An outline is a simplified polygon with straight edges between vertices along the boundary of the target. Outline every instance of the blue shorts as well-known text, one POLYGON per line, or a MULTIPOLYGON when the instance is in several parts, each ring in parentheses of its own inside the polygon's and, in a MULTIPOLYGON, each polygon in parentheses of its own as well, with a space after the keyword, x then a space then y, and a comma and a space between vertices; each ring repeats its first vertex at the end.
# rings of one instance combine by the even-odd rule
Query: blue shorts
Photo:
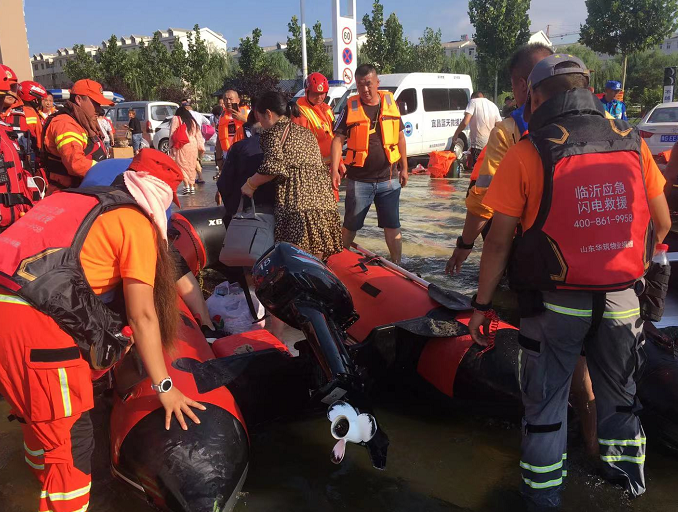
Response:
POLYGON ((390 180, 377 183, 369 183, 356 181, 348 179, 347 183, 345 203, 345 213, 343 227, 350 231, 359 231, 363 226, 364 220, 373 202, 377 210, 378 224, 380 228, 396 229, 400 228, 399 213, 399 200, 401 188, 398 177, 390 180))
POLYGON ((132 134, 132 146, 134 151, 136 152, 140 150, 142 142, 143 136, 142 132, 137 134, 132 134))

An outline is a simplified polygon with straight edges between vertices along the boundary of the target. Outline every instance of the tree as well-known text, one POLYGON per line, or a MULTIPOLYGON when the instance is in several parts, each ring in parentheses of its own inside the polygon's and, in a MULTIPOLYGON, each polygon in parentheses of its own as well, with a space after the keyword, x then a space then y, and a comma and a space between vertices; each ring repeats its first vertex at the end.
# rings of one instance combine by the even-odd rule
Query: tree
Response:
POLYGON ((623 57, 622 69, 622 88, 625 88, 628 57, 635 53, 641 52, 659 44, 678 27, 678 0, 586 0, 588 14, 586 22, 580 28, 580 41, 595 51, 611 55, 619 54, 623 57))
POLYGON ((445 73, 462 74, 466 74, 470 76, 474 87, 474 90, 477 89, 478 69, 476 61, 463 54, 461 55, 453 55, 449 57, 444 56, 441 72, 445 73))
POLYGON ((104 82, 109 85, 112 82, 118 82, 128 72, 129 60, 127 54, 118 43, 118 39, 115 35, 111 35, 104 49, 99 52, 99 61, 104 82))
POLYGON ((519 46, 528 41, 530 21, 527 12, 530 6, 530 0, 469 0, 469 18, 475 29, 474 40, 477 45, 477 58, 482 75, 494 78, 494 100, 497 101, 497 93, 499 72, 508 56, 519 46))
POLYGON ((267 67, 271 74, 275 75, 280 79, 294 79, 298 77, 299 72, 298 68, 294 65, 286 58, 284 53, 280 51, 274 51, 266 54, 267 62, 267 67))
POLYGON ((267 63, 266 54, 259 44, 262 32, 259 28, 255 28, 252 32, 251 37, 241 38, 239 48, 240 57, 239 62, 241 73, 245 75, 253 75, 262 73, 267 70, 267 63))
POLYGON ((414 55, 415 55, 417 71, 424 72, 440 72, 443 66, 444 58, 444 51, 442 46, 440 29, 434 32, 431 28, 427 27, 419 40, 419 44, 414 49, 414 55))
POLYGON ((166 47, 161 40, 162 35, 158 30, 149 42, 140 44, 138 59, 140 65, 144 72, 143 86, 145 99, 152 100, 158 99, 158 89, 171 83, 175 80, 171 65, 170 54, 166 47))
POLYGON ((83 79, 90 79, 98 81, 102 81, 101 67, 94 59, 91 54, 87 52, 82 44, 73 45, 74 55, 72 59, 68 60, 65 66, 65 74, 74 82, 83 79))
MULTIPOLYGON (((306 29, 307 57, 308 72, 319 72, 328 77, 332 75, 332 64, 331 59, 325 49, 324 40, 321 23, 318 20, 313 27, 313 36, 309 28, 306 29)), ((303 66, 302 60, 301 37, 301 29, 297 17, 293 16, 288 24, 288 30, 290 34, 287 38, 287 47, 284 54, 288 61, 297 68, 301 70, 303 66)))
POLYGON ((383 6, 379 0, 374 0, 371 18, 367 13, 362 19, 366 32, 366 43, 361 47, 360 63, 368 62, 374 65, 380 73, 388 73, 418 70, 413 47, 403 35, 403 28, 396 14, 392 12, 385 23, 383 16, 383 6))
POLYGON ((187 79, 188 73, 187 55, 180 40, 176 39, 170 53, 170 64, 174 76, 183 80, 187 79))

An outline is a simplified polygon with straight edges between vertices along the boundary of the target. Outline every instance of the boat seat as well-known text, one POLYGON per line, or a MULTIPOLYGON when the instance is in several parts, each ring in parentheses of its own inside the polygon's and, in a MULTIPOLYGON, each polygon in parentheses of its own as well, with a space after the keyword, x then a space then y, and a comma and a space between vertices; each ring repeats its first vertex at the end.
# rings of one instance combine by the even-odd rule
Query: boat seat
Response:
POLYGON ((260 329, 220 338, 211 345, 216 358, 230 357, 229 356, 271 349, 276 349, 289 355, 289 351, 285 344, 270 332, 264 329, 260 329))

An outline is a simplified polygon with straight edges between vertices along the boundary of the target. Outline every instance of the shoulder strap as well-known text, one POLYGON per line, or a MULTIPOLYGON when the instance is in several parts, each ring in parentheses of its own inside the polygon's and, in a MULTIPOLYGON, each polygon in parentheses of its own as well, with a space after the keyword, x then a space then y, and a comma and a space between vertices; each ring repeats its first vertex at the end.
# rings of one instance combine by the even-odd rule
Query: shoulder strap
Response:
POLYGON ((291 127, 292 122, 289 122, 285 128, 281 138, 281 149, 285 147, 284 146, 288 137, 291 127))

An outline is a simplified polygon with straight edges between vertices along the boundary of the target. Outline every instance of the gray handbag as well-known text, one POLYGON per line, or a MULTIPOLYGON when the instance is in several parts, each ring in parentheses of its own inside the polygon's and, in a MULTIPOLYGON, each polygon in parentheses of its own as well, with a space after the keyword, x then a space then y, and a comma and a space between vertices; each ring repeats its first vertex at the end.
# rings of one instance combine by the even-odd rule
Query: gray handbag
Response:
POLYGON ((257 260, 269 249, 274 245, 275 218, 273 214, 267 213, 257 213, 253 198, 251 209, 243 210, 243 198, 242 198, 237 212, 233 217, 228 227, 219 258, 220 262, 228 266, 239 267, 252 267, 257 260))

